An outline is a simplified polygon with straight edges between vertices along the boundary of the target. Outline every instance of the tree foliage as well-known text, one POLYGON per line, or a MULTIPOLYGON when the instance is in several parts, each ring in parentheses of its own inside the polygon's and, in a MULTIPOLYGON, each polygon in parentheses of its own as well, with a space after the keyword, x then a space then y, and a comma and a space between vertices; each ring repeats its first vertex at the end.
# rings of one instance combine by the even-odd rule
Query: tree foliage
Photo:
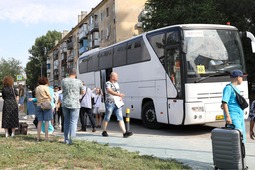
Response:
MULTIPOLYGON (((254 23, 255 17, 255 1, 253 0, 213 0, 152 0, 147 0, 145 7, 145 15, 142 16, 140 20, 143 24, 144 31, 147 31, 170 25, 181 24, 197 23, 216 24, 225 24, 229 22, 234 26, 235 26, 241 31, 249 31, 255 34, 255 27, 254 23)), ((248 78, 249 82, 255 82, 255 55, 251 51, 250 39, 243 39, 243 45, 245 54, 245 58, 247 71, 249 75, 248 78)))
POLYGON ((46 55, 47 51, 53 48, 56 40, 60 40, 61 38, 61 32, 53 31, 48 31, 47 34, 40 37, 36 38, 35 43, 29 50, 29 52, 31 55, 29 58, 29 62, 27 63, 26 68, 27 82, 26 82, 29 88, 33 89, 36 87, 38 79, 41 75, 42 73, 42 76, 47 76, 47 64, 46 66, 47 57, 46 55))
MULTIPOLYGON (((13 58, 10 58, 7 60, 3 58, 1 58, 0 63, 0 80, 4 80, 2 79, 6 76, 12 76, 16 82, 16 75, 18 75, 22 74, 22 68, 21 63, 20 61, 13 58)), ((0 81, 0 87, 2 90, 2 81, 0 81)))

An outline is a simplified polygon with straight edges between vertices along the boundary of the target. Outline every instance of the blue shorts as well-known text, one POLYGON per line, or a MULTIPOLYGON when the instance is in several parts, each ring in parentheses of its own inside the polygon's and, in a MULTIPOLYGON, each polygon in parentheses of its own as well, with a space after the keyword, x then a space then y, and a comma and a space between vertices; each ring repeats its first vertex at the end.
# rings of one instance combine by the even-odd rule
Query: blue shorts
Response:
POLYGON ((114 103, 105 103, 106 110, 105 112, 104 121, 109 122, 112 114, 113 112, 116 116, 118 121, 122 121, 123 120, 122 107, 118 108, 114 103))
POLYGON ((49 121, 53 119, 53 113, 52 109, 47 110, 43 110, 40 106, 37 106, 36 110, 37 110, 36 116, 38 119, 38 121, 49 121))
POLYGON ((26 97, 22 96, 20 97, 19 98, 19 104, 22 105, 24 104, 24 98, 26 97))

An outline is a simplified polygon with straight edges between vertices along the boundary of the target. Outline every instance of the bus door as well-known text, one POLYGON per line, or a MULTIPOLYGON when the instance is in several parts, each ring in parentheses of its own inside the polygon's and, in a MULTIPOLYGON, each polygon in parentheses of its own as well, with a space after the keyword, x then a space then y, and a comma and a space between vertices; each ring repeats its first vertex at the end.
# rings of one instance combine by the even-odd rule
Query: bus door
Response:
POLYGON ((183 109, 182 82, 182 78, 181 74, 182 70, 181 65, 181 59, 180 50, 179 46, 167 46, 165 52, 165 62, 167 78, 166 77, 167 83, 167 95, 168 119, 169 123, 179 125, 177 124, 182 124, 183 120, 183 109))
POLYGON ((104 70, 102 70, 100 72, 100 82, 102 83, 100 83, 102 91, 104 95, 104 100, 105 98, 105 84, 108 80, 109 82, 111 71, 112 73, 112 68, 104 70))

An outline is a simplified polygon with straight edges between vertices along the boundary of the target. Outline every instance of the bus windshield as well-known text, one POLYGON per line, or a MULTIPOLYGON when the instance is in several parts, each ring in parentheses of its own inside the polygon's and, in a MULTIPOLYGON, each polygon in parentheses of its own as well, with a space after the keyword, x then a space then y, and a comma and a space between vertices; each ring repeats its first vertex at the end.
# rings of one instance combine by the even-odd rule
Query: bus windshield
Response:
POLYGON ((238 69, 243 70, 243 53, 238 31, 236 30, 213 30, 210 29, 206 30, 184 30, 184 40, 186 44, 186 54, 187 74, 188 78, 205 77, 216 74, 223 73, 227 73, 234 69, 238 69))

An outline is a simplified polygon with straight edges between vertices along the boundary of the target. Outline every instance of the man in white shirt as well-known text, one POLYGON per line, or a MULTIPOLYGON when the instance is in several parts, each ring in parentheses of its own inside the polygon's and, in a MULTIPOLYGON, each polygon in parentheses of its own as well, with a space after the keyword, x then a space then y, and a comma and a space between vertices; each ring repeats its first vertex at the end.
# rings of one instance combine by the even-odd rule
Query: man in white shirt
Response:
POLYGON ((92 126, 92 132, 96 132, 96 125, 93 113, 92 112, 92 92, 90 88, 86 87, 84 83, 83 84, 83 89, 85 92, 86 93, 82 96, 81 101, 80 116, 79 114, 81 124, 82 126, 80 130, 78 131, 86 131, 87 123, 87 116, 88 116, 92 126))

